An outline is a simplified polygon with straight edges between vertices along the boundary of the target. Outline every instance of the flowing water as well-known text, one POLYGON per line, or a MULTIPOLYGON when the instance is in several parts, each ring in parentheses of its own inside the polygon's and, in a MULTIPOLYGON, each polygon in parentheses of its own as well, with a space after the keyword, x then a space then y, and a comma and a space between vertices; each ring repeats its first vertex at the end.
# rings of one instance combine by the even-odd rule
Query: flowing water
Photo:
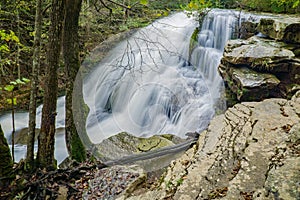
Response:
MULTIPOLYGON (((205 129, 215 113, 215 108, 220 105, 222 85, 222 80, 217 71, 220 60, 226 41, 232 37, 236 24, 242 21, 237 19, 238 12, 223 10, 213 10, 207 15, 199 32, 197 45, 190 55, 190 39, 198 23, 193 18, 189 18, 183 13, 177 13, 157 21, 147 27, 142 29, 126 40, 117 45, 100 64, 96 66, 84 81, 84 99, 90 109, 86 124, 88 135, 93 143, 98 143, 110 136, 125 131, 137 136, 146 137, 156 134, 170 133, 182 137, 188 132, 200 132, 205 129)), ((58 134, 56 138, 56 157, 60 163, 67 154, 65 148, 63 135, 58 134)), ((0 117, 0 122, 8 139, 11 134, 11 116, 7 114, 0 117)), ((58 103, 58 112, 57 127, 64 127, 64 98, 59 98, 58 103)), ((17 130, 27 127, 28 119, 28 113, 16 113, 16 124, 17 130)), ((16 161, 25 155, 26 147, 18 144, 16 161)), ((38 108, 37 127, 40 126, 41 107, 38 108)), ((244 15, 244 19, 250 16, 244 15)))

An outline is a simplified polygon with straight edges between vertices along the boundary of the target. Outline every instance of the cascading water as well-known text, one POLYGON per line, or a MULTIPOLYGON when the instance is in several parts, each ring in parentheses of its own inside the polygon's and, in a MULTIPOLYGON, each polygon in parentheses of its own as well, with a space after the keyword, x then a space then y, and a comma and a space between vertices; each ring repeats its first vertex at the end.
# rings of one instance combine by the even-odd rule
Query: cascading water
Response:
POLYGON ((214 105, 220 97, 220 90, 222 86, 222 80, 217 71, 225 43, 232 35, 236 20, 232 12, 216 10, 209 13, 205 19, 201 30, 198 35, 198 45, 189 56, 190 38, 197 25, 194 19, 188 17, 183 13, 178 13, 166 18, 162 19, 143 29, 116 47, 105 61, 100 63, 87 79, 84 84, 84 92, 85 100, 90 109, 87 127, 89 136, 93 143, 98 143, 105 138, 123 131, 139 136, 148 137, 154 134, 170 133, 182 137, 188 132, 201 131, 206 128, 214 113, 214 105))
MULTIPOLYGON (((65 97, 60 97, 57 102, 57 112, 56 127, 57 129, 56 134, 55 153, 55 157, 59 163, 63 161, 67 156, 68 154, 66 149, 64 133, 65 119, 65 97)), ((7 138, 8 142, 11 147, 11 137, 12 123, 12 119, 11 114, 7 114, 0 116, 0 123, 4 132, 5 137, 7 138)), ((27 112, 19 112, 15 114, 15 125, 17 133, 29 126, 28 125, 29 115, 27 112)), ((18 161, 26 156, 26 146, 21 144, 15 144, 15 160, 18 161)), ((42 105, 37 108, 36 123, 36 127, 39 128, 40 126, 42 111, 42 105)), ((35 149, 37 149, 37 141, 35 144, 35 149)))
MULTIPOLYGON (((127 40, 122 42, 110 52, 106 58, 97 66, 93 70, 84 81, 84 98, 90 109, 86 124, 88 135, 93 143, 98 143, 110 136, 125 131, 138 136, 147 137, 156 134, 170 133, 182 137, 188 132, 200 131, 206 128, 215 111, 214 106, 220 98, 220 90, 222 86, 222 80, 217 71, 225 43, 233 35, 235 25, 251 15, 242 14, 243 18, 237 18, 238 12, 223 10, 213 10, 206 16, 198 36, 198 45, 189 56, 190 38, 197 25, 194 19, 188 17, 183 13, 178 13, 159 20, 147 27, 142 29, 127 40)), ((64 137, 61 135, 56 138, 56 159, 60 155, 59 163, 66 155, 64 137)), ((10 138, 11 130, 11 115, 0 116, 0 122, 5 132, 5 137, 10 138)), ((19 130, 26 127, 28 122, 28 113, 16 113, 16 129, 19 130)), ((57 126, 64 126, 64 97, 58 101, 58 115, 57 126)), ((21 150, 15 158, 21 158, 25 153, 26 147, 21 145, 21 150)), ((40 114, 37 116, 37 127, 39 127, 40 114)))

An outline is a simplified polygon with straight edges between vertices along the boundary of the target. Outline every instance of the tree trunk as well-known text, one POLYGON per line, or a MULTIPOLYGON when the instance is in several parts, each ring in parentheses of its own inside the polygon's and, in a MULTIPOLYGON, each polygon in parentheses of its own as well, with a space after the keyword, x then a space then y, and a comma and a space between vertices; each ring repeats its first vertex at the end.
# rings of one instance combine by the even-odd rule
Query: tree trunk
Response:
POLYGON ((82 142, 78 134, 74 120, 73 112, 78 114, 84 115, 82 111, 78 110, 78 106, 74 106, 75 98, 72 102, 72 97, 73 92, 77 93, 79 99, 76 99, 76 101, 82 99, 82 92, 81 88, 76 89, 73 91, 75 78, 80 67, 79 52, 79 38, 78 33, 79 19, 82 1, 83 0, 65 0, 65 16, 64 23, 63 46, 63 52, 65 65, 66 85, 66 102, 65 106, 66 111, 65 124, 65 131, 66 144, 69 154, 71 158, 81 162, 86 159, 86 152, 82 142))
POLYGON ((27 150, 27 154, 26 161, 28 165, 31 169, 34 165, 34 144, 35 138, 36 116, 36 108, 37 104, 36 100, 38 88, 38 77, 40 66, 40 45, 41 41, 42 23, 42 0, 37 0, 36 3, 35 29, 34 46, 33 60, 32 67, 31 88, 30 98, 29 113, 29 126, 28 133, 27 150))
POLYGON ((56 167, 56 163, 54 157, 55 128, 56 111, 57 95, 57 70, 59 65, 59 61, 61 46, 61 38, 63 17, 64 5, 64 0, 52 0, 51 13, 51 23, 49 31, 49 42, 47 50, 47 66, 45 88, 44 99, 44 103, 42 111, 41 129, 38 140, 38 149, 37 162, 40 168, 46 168, 50 170, 56 167))
POLYGON ((8 144, 1 127, 1 124, 0 127, 0 152, 2 162, 1 160, 0 164, 0 188, 8 186, 13 178, 14 178, 13 169, 13 163, 12 158, 8 144))

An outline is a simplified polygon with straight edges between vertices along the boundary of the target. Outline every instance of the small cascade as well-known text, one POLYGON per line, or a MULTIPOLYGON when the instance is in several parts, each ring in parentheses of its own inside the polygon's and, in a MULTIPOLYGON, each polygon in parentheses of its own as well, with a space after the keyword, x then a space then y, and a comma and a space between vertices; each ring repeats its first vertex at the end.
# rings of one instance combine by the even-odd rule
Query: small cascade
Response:
POLYGON ((93 143, 97 143, 110 136, 125 131, 137 136, 148 137, 154 134, 170 133, 182 137, 189 131, 201 131, 206 128, 215 111, 215 105, 220 99, 220 92, 223 86, 222 80, 217 71, 226 41, 232 37, 237 21, 235 15, 239 13, 226 10, 213 10, 206 16, 199 34, 196 47, 189 56, 189 47, 190 39, 197 25, 193 19, 188 17, 183 13, 178 13, 166 18, 159 20, 136 34, 116 47, 105 61, 98 65, 85 82, 85 99, 90 109, 87 126, 89 135, 93 143), (127 53, 130 47, 130 54, 127 53))
POLYGON ((211 94, 212 98, 216 99, 220 98, 220 90, 223 83, 222 79, 219 75, 217 69, 220 63, 224 48, 228 40, 234 38, 238 35, 238 27, 240 27, 242 22, 251 20, 253 21, 258 19, 260 17, 250 14, 239 11, 216 9, 209 12, 205 17, 202 24, 201 29, 198 34, 198 46, 194 49, 192 53, 190 62, 200 70, 204 77, 207 84, 210 89, 211 94))

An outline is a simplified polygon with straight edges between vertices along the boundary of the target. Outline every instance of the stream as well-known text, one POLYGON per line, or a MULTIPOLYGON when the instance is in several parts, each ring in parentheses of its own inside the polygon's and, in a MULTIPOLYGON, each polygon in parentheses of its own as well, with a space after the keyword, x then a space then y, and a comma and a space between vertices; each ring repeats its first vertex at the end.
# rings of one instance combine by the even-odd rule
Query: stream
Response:
MULTIPOLYGON (((223 111, 226 107, 223 95, 223 82, 217 71, 226 41, 234 35, 236 25, 250 18, 250 14, 243 14, 241 18, 236 18, 240 13, 236 11, 214 9, 206 16, 201 29, 197 35, 194 48, 190 49, 191 37, 198 24, 192 17, 188 17, 184 12, 176 13, 156 21, 150 25, 141 29, 129 38, 121 42, 111 50, 102 62, 95 66, 85 79, 83 89, 84 99, 90 110, 85 126, 90 139, 94 144, 99 143, 104 139, 121 132, 127 132, 139 137, 149 137, 153 135, 169 133, 184 138, 187 132, 201 132, 206 128, 218 109, 223 111)), ((57 108, 58 113, 56 122, 58 130, 56 136, 55 156, 59 163, 68 155, 64 142, 64 97, 59 97, 57 108)), ((9 141, 11 136, 11 114, 0 115, 0 123, 9 141)), ((16 129, 20 130, 28 127, 28 112, 16 113, 16 129)), ((15 152, 16 162, 26 155, 26 145, 16 145, 15 152)), ((41 105, 37 112, 37 128, 40 127, 41 105)))

